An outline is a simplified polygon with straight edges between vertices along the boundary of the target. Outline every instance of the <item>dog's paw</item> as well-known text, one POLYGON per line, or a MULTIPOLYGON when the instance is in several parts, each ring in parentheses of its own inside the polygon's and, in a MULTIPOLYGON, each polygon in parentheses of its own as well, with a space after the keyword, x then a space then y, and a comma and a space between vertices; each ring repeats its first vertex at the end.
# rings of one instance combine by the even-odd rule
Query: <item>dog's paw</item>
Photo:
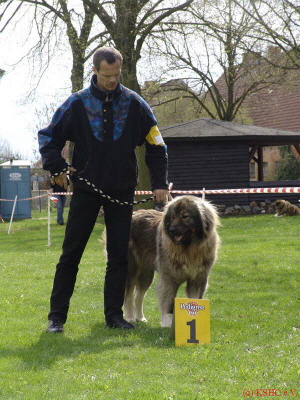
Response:
POLYGON ((137 316, 136 321, 137 321, 146 323, 147 321, 147 319, 145 317, 139 318, 137 316))
POLYGON ((127 316, 125 313, 124 318, 125 320, 130 323, 136 322, 136 319, 132 316, 127 316))
POLYGON ((166 315, 162 315, 161 322, 161 326, 164 328, 170 328, 172 326, 173 314, 164 314, 166 315))

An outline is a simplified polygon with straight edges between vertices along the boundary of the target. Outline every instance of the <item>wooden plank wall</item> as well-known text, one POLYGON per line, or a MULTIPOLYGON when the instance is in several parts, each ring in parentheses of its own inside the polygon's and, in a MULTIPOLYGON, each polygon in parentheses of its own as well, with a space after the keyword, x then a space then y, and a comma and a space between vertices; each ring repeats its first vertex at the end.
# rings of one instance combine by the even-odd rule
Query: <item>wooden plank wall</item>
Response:
MULTIPOLYGON (((174 142, 170 141, 166 138, 165 140, 168 147, 169 161, 169 181, 173 183, 173 190, 200 190, 204 188, 209 189, 247 188, 249 180, 248 151, 248 144, 244 142, 212 141, 204 142, 190 141, 174 142)), ((240 195, 238 201, 235 195, 211 195, 206 198, 217 204, 235 205, 233 204, 246 205, 250 204, 248 195, 240 195)))

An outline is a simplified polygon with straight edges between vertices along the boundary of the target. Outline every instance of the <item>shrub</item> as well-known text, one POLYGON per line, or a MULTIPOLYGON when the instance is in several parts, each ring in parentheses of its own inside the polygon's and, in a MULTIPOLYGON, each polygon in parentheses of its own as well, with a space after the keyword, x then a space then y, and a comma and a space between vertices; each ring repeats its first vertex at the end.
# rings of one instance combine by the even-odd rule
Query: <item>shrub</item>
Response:
POLYGON ((290 146, 281 146, 280 151, 282 158, 278 163, 277 165, 274 179, 277 180, 295 180, 300 179, 300 164, 299 160, 296 159, 291 150, 290 146))

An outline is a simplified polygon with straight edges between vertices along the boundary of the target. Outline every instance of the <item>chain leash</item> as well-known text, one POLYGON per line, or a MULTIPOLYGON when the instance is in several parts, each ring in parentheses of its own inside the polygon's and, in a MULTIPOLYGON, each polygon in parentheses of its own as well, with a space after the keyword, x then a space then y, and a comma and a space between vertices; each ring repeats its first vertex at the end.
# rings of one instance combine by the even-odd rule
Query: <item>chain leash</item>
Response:
POLYGON ((99 194, 104 198, 108 199, 110 202, 115 203, 119 205, 123 205, 132 206, 145 203, 149 201, 154 199, 154 196, 137 201, 129 202, 125 202, 127 201, 121 202, 120 200, 112 198, 112 197, 106 194, 100 189, 99 189, 92 183, 87 180, 87 179, 81 177, 77 179, 81 180, 79 181, 84 181, 87 185, 91 186, 93 190, 99 194))

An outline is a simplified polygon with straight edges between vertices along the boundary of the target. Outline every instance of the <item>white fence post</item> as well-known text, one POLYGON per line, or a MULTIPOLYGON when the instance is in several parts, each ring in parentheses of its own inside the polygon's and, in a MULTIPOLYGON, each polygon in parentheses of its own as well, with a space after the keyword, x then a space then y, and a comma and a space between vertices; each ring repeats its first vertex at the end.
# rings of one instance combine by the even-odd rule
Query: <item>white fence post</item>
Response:
POLYGON ((8 234, 10 234, 12 223, 15 210, 17 200, 17 196, 16 194, 15 198, 12 211, 10 222, 8 232, 8 234))
POLYGON ((48 192, 48 244, 46 245, 50 246, 51 244, 51 235, 50 224, 51 212, 51 208, 50 199, 51 193, 48 192))

